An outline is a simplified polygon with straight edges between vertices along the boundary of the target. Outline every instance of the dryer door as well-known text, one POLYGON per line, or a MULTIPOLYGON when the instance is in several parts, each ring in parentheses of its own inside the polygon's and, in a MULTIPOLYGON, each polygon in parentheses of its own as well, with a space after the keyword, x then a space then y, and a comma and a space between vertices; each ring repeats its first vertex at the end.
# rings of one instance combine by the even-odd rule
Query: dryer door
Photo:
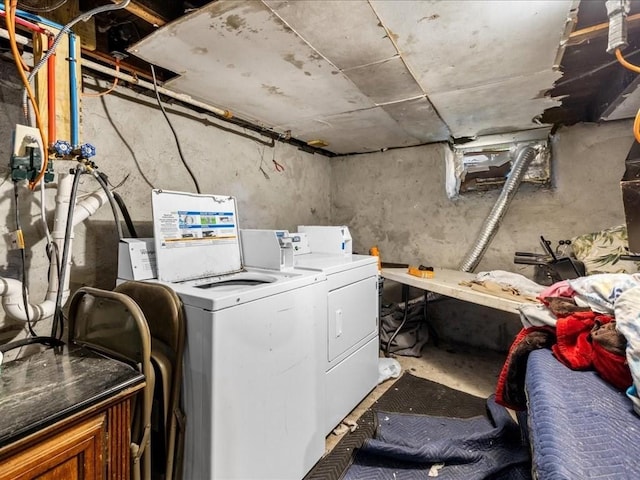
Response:
POLYGON ((372 276, 336 289, 329 292, 328 297, 328 359, 330 363, 345 357, 352 351, 365 342, 371 335, 376 333, 378 328, 378 309, 377 276, 372 276))

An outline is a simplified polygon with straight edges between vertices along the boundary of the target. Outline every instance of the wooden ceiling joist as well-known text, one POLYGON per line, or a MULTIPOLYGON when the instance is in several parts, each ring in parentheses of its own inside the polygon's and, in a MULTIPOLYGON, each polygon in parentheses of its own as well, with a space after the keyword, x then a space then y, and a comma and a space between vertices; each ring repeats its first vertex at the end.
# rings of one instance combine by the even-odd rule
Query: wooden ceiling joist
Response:
MULTIPOLYGON (((566 46, 573 46, 581 44, 589 40, 608 34, 609 24, 610 23, 606 22, 577 30, 570 34, 569 39, 566 44, 566 46)), ((627 28, 630 30, 640 27, 640 14, 635 14, 627 17, 627 28)))
MULTIPOLYGON (((159 27, 164 25, 169 21, 157 12, 146 6, 134 0, 132 0, 129 4, 125 9, 139 18, 154 26, 159 27)), ((112 0, 113 3, 118 3, 117 0, 112 0)))

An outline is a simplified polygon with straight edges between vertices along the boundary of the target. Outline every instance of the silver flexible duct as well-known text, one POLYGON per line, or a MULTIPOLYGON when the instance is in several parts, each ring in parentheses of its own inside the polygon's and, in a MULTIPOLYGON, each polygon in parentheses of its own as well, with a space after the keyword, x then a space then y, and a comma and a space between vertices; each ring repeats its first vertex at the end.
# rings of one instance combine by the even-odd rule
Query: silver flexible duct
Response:
MULTIPOLYGON (((500 222, 504 216, 515 194, 530 163, 536 156, 537 150, 530 146, 523 146, 516 152, 516 159, 500 194, 490 213, 484 223, 481 231, 475 243, 466 256, 459 269, 466 272, 472 272, 480 261, 494 236, 497 232, 500 222)), ((385 353, 388 357, 390 345, 406 323, 409 306, 408 299, 403 299, 405 312, 403 320, 388 341, 385 353)), ((429 303, 443 299, 443 295, 425 291, 425 306, 429 303)))
POLYGON ((530 163, 535 157, 537 153, 536 149, 530 146, 525 146, 516 152, 516 159, 510 173, 504 185, 501 193, 484 223, 481 231, 475 243, 469 251, 459 268, 461 271, 472 272, 477 266, 493 238, 497 232, 500 222, 504 216, 515 194, 530 163))

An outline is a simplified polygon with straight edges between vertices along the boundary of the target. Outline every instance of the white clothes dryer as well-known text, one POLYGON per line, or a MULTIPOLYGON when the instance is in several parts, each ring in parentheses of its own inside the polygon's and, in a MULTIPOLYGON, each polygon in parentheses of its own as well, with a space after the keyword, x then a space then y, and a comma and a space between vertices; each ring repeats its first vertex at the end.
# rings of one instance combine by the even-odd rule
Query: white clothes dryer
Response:
POLYGON ((306 269, 323 273, 327 278, 327 304, 325 316, 325 329, 324 381, 325 395, 323 421, 325 435, 329 434, 369 393, 377 385, 378 377, 379 347, 379 306, 377 257, 356 254, 340 255, 321 253, 308 253, 294 256, 294 268, 298 271, 306 269))

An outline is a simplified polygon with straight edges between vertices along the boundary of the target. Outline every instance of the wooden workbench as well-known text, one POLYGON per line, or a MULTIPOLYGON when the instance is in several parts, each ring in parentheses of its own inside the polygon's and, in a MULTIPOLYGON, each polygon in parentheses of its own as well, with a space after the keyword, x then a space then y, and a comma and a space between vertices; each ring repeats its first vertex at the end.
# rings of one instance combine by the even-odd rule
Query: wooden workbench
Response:
POLYGON ((407 274, 407 268, 383 268, 380 273, 383 278, 416 288, 469 302, 512 313, 520 314, 518 309, 522 304, 527 304, 531 302, 514 300, 475 290, 468 286, 460 285, 460 282, 469 282, 476 279, 476 274, 461 271, 438 268, 434 268, 434 278, 422 278, 407 274))

